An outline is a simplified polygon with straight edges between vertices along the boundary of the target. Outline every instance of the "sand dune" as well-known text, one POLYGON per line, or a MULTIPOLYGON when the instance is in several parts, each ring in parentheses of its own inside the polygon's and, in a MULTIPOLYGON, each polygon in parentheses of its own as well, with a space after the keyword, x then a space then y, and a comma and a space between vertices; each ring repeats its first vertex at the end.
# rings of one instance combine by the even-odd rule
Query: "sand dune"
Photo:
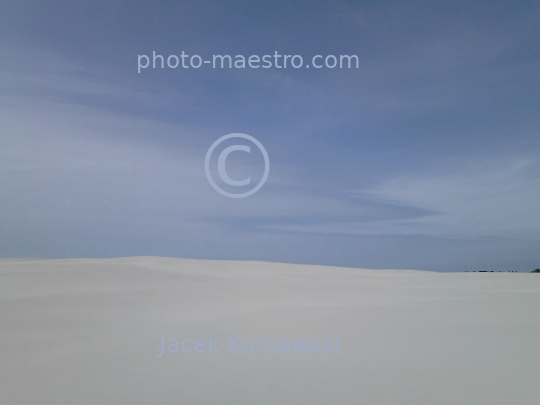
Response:
POLYGON ((28 260, 0 260, 0 404, 357 404, 461 404, 537 404, 540 397, 540 345, 540 276, 533 274, 495 273, 467 273, 451 274, 398 270, 370 270, 255 262, 205 261, 151 257, 112 259, 28 260))

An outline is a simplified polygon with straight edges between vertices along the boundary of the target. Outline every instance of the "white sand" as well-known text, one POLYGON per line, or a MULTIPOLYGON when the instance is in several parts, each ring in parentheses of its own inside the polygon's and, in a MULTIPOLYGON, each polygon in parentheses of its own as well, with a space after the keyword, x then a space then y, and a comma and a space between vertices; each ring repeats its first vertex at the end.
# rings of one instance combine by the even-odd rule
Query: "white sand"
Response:
POLYGON ((540 404, 540 274, 472 273, 447 274, 413 271, 352 269, 253 262, 204 261, 143 257, 115 259, 39 260, 0 260, 0 404, 238 404, 350 404, 509 405, 540 404), (340 350, 315 352, 270 352, 241 353, 228 351, 228 335, 257 339, 316 339, 340 337, 340 350), (193 352, 168 353, 159 358, 162 334, 167 339, 192 339, 185 347, 193 352), (215 338, 219 353, 193 351, 193 340, 215 338))

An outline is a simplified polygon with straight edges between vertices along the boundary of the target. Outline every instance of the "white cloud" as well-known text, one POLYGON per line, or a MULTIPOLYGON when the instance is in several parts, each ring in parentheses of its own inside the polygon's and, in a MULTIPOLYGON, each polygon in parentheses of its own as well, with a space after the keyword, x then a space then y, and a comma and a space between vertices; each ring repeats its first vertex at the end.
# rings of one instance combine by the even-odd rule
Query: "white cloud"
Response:
POLYGON ((540 198, 540 166, 538 160, 524 157, 468 163, 458 162, 450 169, 446 168, 439 173, 424 173, 394 177, 371 189, 356 192, 357 198, 373 200, 383 203, 406 207, 414 207, 433 213, 414 218, 403 218, 356 222, 328 222, 306 225, 293 225, 274 227, 283 230, 303 232, 354 234, 359 235, 425 235, 462 238, 495 237, 509 238, 540 239, 540 217, 538 209, 540 198))

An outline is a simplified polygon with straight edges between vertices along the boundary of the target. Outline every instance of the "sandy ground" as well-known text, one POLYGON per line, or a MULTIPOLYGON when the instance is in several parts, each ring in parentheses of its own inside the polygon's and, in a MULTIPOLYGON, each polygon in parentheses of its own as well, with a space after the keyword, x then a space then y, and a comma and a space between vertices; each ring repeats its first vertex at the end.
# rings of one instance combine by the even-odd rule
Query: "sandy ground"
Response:
POLYGON ((251 404, 347 404, 512 405, 540 403, 540 275, 508 273, 459 273, 451 274, 398 270, 369 270, 254 262, 206 261, 149 257, 110 259, 36 260, 0 260, 0 404, 251 404))

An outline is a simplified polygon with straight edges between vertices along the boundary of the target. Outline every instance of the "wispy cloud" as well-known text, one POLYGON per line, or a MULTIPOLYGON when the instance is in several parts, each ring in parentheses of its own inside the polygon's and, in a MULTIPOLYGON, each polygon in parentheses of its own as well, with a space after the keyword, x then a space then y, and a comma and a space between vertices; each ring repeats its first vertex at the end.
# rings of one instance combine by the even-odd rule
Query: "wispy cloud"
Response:
POLYGON ((465 162, 455 160, 444 168, 434 169, 435 173, 424 173, 399 176, 383 182, 374 188, 356 191, 354 195, 361 201, 376 201, 380 210, 385 205, 399 207, 404 214, 407 208, 415 214, 399 218, 382 218, 357 220, 352 216, 345 221, 334 220, 330 217, 325 220, 308 224, 297 224, 272 226, 268 228, 300 232, 331 233, 361 235, 419 235, 456 238, 504 237, 509 238, 540 239, 540 219, 538 215, 538 202, 540 198, 540 165, 538 160, 528 157, 514 157, 478 162, 465 162))

